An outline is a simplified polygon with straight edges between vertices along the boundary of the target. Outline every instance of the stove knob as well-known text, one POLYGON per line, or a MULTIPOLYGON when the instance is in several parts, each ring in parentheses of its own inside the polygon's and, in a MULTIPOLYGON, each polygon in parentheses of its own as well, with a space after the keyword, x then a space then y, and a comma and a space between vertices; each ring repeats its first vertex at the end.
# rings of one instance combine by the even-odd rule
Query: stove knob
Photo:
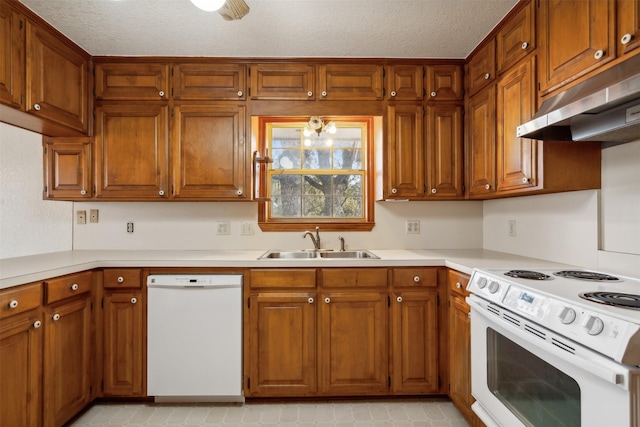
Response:
POLYGON ((495 294, 499 290, 500 286, 498 282, 494 281, 493 281, 488 285, 488 289, 491 294, 495 294))
POLYGON ((575 310, 569 307, 564 307, 560 313, 559 316, 560 319, 563 324, 571 324, 576 318, 576 314, 575 310))
POLYGON ((487 279, 484 277, 480 277, 477 281, 476 283, 478 287, 478 288, 483 289, 487 284, 487 279))
POLYGON ((589 316, 587 320, 585 321, 583 325, 585 329, 589 335, 597 335, 603 331, 604 327, 604 323, 600 318, 593 316, 589 316))

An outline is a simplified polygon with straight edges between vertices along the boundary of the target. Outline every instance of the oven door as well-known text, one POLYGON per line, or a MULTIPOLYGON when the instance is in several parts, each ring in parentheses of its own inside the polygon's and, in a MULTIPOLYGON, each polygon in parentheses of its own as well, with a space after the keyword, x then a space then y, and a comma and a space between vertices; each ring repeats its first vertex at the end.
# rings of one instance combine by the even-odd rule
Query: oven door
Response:
POLYGON ((488 427, 506 427, 527 426, 544 427, 569 426, 573 427, 640 426, 640 368, 619 364, 613 360, 581 346, 530 321, 472 294, 467 300, 471 308, 471 326, 472 394, 477 400, 471 408, 488 427))

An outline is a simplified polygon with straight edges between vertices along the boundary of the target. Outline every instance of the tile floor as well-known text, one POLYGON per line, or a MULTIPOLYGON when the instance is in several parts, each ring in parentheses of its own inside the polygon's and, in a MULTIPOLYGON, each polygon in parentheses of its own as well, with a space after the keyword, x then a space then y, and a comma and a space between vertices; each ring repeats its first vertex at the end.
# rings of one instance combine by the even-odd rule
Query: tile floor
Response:
POLYGON ((152 426, 242 426, 281 427, 308 426, 365 427, 374 426, 415 427, 469 427, 458 410, 446 399, 410 400, 305 402, 301 403, 247 403, 243 405, 233 404, 171 404, 139 403, 101 403, 95 404, 71 422, 70 426, 112 427, 121 426, 133 427, 152 426))

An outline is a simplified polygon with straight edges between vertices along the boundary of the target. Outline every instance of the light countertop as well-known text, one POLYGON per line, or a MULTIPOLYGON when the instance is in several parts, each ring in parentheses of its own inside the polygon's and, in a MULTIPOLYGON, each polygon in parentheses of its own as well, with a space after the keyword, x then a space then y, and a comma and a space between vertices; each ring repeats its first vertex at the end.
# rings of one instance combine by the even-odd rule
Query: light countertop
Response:
POLYGON ((496 268, 515 269, 538 268, 560 268, 575 267, 548 261, 481 249, 413 250, 382 250, 370 249, 379 259, 278 259, 258 260, 265 250, 227 251, 198 251, 108 250, 67 251, 20 257, 0 259, 0 289, 90 269, 108 267, 225 267, 248 268, 291 267, 349 267, 360 266, 364 267, 385 266, 445 266, 469 274, 473 268, 496 268))

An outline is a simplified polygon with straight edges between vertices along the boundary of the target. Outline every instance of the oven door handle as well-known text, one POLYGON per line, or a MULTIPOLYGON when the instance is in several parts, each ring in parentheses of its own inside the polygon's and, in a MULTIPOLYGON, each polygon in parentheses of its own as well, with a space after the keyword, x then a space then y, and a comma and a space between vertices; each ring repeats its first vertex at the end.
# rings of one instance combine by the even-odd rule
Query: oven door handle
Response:
MULTIPOLYGON (((557 357, 574 366, 600 378, 612 384, 621 386, 623 389, 628 390, 630 384, 625 384, 624 375, 609 368, 602 363, 587 357, 590 351, 583 354, 576 354, 563 350, 552 344, 546 338, 535 338, 539 341, 533 341, 533 336, 510 322, 506 321, 494 314, 489 315, 489 311, 480 303, 476 300, 477 296, 472 295, 466 299, 471 308, 471 321, 473 324, 473 317, 474 313, 484 317, 486 325, 497 324, 525 342, 543 347, 545 351, 552 354, 557 357)), ((565 341, 559 334, 557 340, 565 341)), ((516 316, 521 318, 523 322, 527 322, 527 320, 517 315, 516 316)), ((550 335, 556 335, 549 331, 548 331, 550 335)), ((603 358, 606 356, 597 356, 603 358)))

